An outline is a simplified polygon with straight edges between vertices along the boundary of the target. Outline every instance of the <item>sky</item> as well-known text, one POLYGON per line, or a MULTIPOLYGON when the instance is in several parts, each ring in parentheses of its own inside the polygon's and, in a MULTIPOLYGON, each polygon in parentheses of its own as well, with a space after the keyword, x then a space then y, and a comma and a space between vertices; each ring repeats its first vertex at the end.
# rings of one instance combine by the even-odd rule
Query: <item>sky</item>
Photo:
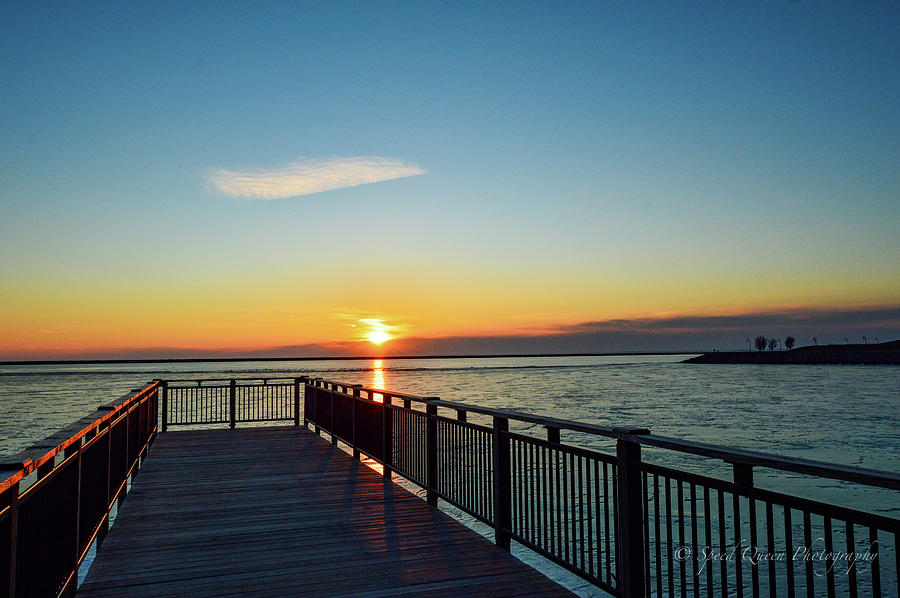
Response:
POLYGON ((779 2, 744 3, 459 2, 187 3, 6 3, 0 16, 0 360, 151 356, 590 352, 743 348, 754 335, 796 336, 799 344, 900 338, 900 7, 897 3, 779 2))

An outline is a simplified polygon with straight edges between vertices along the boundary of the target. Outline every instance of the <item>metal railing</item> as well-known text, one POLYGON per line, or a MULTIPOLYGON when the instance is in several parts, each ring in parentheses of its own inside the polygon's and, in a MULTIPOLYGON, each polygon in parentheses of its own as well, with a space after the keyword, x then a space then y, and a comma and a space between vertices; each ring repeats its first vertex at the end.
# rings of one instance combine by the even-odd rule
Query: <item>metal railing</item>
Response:
POLYGON ((300 378, 241 378, 237 379, 169 380, 160 382, 162 393, 162 430, 166 431, 169 426, 215 424, 228 423, 232 429, 239 423, 275 421, 292 421, 299 426, 299 392, 300 378))
POLYGON ((109 528, 110 510, 124 499, 130 478, 135 474, 157 432, 158 404, 158 382, 153 382, 144 388, 135 390, 116 401, 99 407, 97 411, 0 464, 0 576, 0 596, 31 598, 75 594, 78 570, 95 540, 99 547, 109 528))
POLYGON ((710 445, 654 435, 644 428, 599 426, 503 410, 492 409, 332 381, 304 378, 304 423, 349 445, 357 457, 361 452, 383 465, 385 477, 394 472, 425 489, 430 504, 442 499, 494 528, 496 544, 508 550, 512 539, 616 596, 808 596, 897 596, 899 519, 755 487, 753 469, 764 468, 900 491, 900 474, 890 473, 710 445), (642 445, 724 461, 732 467, 732 480, 724 480, 643 461, 642 445), (579 432, 615 441, 615 451, 608 453, 561 442, 561 431, 579 432), (546 429, 546 438, 509 430, 511 422, 541 425, 546 429), (489 419, 490 426, 469 422, 473 413, 489 419))

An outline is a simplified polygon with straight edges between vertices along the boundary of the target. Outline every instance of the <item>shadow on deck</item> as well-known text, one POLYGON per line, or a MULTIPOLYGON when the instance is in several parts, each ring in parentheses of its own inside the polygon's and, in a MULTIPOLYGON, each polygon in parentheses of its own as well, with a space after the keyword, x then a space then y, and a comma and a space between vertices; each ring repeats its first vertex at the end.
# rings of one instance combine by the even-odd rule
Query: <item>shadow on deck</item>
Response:
POLYGON ((541 595, 552 596, 569 595, 566 590, 484 538, 395 484, 385 483, 380 475, 303 428, 268 427, 243 429, 170 432, 159 435, 78 594, 90 598, 113 596, 268 596, 305 595, 352 596, 541 595))

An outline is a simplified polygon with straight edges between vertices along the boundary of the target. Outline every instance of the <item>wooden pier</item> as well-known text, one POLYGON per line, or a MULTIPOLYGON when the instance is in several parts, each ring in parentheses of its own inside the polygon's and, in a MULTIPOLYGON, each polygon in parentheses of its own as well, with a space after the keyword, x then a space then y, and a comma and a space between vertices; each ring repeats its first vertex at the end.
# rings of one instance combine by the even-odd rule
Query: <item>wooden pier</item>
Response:
POLYGON ((829 486, 840 484, 877 494, 885 507, 897 504, 900 474, 713 445, 654 435, 647 428, 603 426, 299 376, 279 379, 156 380, 112 402, 0 464, 0 598, 133 596, 434 595, 566 595, 566 590, 509 554, 514 542, 611 595, 624 598, 672 596, 804 596, 900 598, 900 521, 889 508, 880 512, 765 488, 765 471, 810 476, 829 486), (717 476, 666 465, 656 458, 663 451, 717 464, 717 476), (492 529, 493 543, 434 508, 442 502, 492 529), (776 558, 720 558, 710 563, 700 555, 736 552, 741 546, 776 558), (78 578, 94 549, 98 554, 79 588, 78 578), (417 489, 418 497, 393 482, 397 475, 417 489), (795 561, 795 552, 824 555, 795 561), (359 461, 364 456, 383 470, 378 472, 359 461), (732 471, 726 480, 720 476, 723 461, 732 471))
POLYGON ((293 427, 259 427, 241 429, 167 432, 157 439, 78 594, 87 598, 189 596, 465 596, 491 594, 497 596, 564 596, 569 592, 492 543, 307 430, 293 427))

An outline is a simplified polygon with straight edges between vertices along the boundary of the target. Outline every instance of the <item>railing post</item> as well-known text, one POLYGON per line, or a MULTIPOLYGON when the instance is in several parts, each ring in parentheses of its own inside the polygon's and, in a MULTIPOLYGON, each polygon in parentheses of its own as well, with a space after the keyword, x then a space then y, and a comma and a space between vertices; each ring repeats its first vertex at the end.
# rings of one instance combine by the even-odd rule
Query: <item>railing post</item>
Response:
POLYGON ((70 556, 74 579, 71 576, 67 581, 60 596, 73 597, 77 588, 78 574, 76 565, 78 561, 80 549, 79 543, 80 533, 81 506, 82 484, 82 469, 81 450, 82 439, 64 449, 64 459, 68 459, 74 455, 76 460, 74 465, 68 465, 76 468, 74 495, 72 498, 75 505, 74 530, 74 549, 70 556))
MULTIPOLYGON (((733 477, 735 486, 740 489, 747 489, 752 488, 754 484, 753 477, 753 466, 743 463, 733 462, 733 477)), ((734 513, 740 514, 740 495, 737 490, 732 493, 732 496, 734 513)), ((735 525, 734 541, 736 546, 742 546, 741 526, 735 525)), ((755 561, 751 563, 751 573, 754 585, 758 584, 758 565, 755 561)), ((742 567, 737 567, 735 573, 735 582, 737 587, 742 587, 742 567)), ((751 545, 755 549, 757 539, 754 526, 751 526, 751 545)), ((755 523, 755 509, 754 502, 751 498, 749 502, 749 507, 751 516, 755 523)))
MULTIPOLYGON (((99 434, 104 428, 106 432, 105 446, 106 444, 106 484, 105 505, 109 507, 111 496, 111 466, 112 444, 112 429, 110 425, 110 420, 105 420, 98 429, 99 434)), ((101 523, 97 533, 97 549, 102 545, 109 530, 109 513, 108 509, 101 523)))
POLYGON ((235 429, 236 425, 236 380, 231 378, 229 386, 229 420, 231 429, 235 429))
POLYGON ((319 390, 321 383, 321 379, 318 378, 313 381, 314 387, 314 397, 315 409, 314 413, 316 418, 314 424, 314 429, 316 436, 320 435, 321 431, 320 424, 318 417, 318 400, 320 395, 319 390))
POLYGON ((8 515, 10 523, 10 532, 9 537, 1 540, 0 541, 9 541, 10 552, 8 565, 9 567, 9 582, 8 587, 4 591, 4 595, 14 598, 17 596, 16 589, 16 558, 17 554, 18 518, 19 482, 16 482, 5 491, 0 497, 0 507, 9 506, 10 510, 8 515))
POLYGON ((751 488, 754 486, 753 471, 753 466, 748 464, 733 462, 733 477, 735 485, 751 488))
POLYGON ((352 394, 353 398, 351 402, 351 438, 352 454, 353 458, 358 459, 360 458, 360 452, 356 442, 357 436, 356 430, 357 426, 356 417, 356 410, 357 402, 361 396, 361 384, 354 384, 352 394))
POLYGON ((337 385, 332 383, 329 391, 330 403, 330 426, 329 431, 331 434, 331 444, 335 446, 337 445, 338 441, 335 430, 335 423, 334 400, 334 395, 337 389, 337 385))
MULTIPOLYGON (((438 499, 437 493, 438 487, 438 458, 437 405, 429 402, 426 406, 426 480, 426 497, 428 504, 433 506, 437 505, 438 499)), ((431 400, 437 400, 437 397, 427 397, 431 400)))
POLYGON ((616 561, 619 595, 623 598, 636 598, 644 596, 644 588, 643 503, 640 465, 641 457, 640 444, 628 437, 637 434, 648 434, 649 430, 645 428, 629 427, 615 427, 612 432, 617 433, 617 494, 616 513, 618 528, 615 539, 616 561))
POLYGON ((162 431, 165 432, 167 431, 168 423, 168 381, 161 381, 162 393, 162 431))
POLYGON ((293 392, 294 392, 293 402, 294 416, 294 426, 298 427, 300 423, 300 386, 301 378, 294 378, 293 392))
POLYGON ((547 426, 547 430, 548 440, 551 444, 560 444, 560 429, 555 427, 547 426))
POLYGON ((511 514, 511 482, 509 441, 508 430, 508 418, 493 415, 493 502, 495 537, 495 543, 504 550, 510 551, 510 536, 509 531, 512 525, 511 514))
POLYGON ((303 427, 306 428, 308 423, 308 415, 306 407, 307 403, 307 399, 309 392, 308 386, 310 382, 309 376, 301 376, 299 379, 303 389, 303 398, 302 403, 297 404, 302 405, 303 409, 303 427))
POLYGON ((393 424, 392 420, 393 412, 391 395, 384 393, 383 399, 383 477, 389 480, 391 479, 391 469, 393 462, 393 424))

